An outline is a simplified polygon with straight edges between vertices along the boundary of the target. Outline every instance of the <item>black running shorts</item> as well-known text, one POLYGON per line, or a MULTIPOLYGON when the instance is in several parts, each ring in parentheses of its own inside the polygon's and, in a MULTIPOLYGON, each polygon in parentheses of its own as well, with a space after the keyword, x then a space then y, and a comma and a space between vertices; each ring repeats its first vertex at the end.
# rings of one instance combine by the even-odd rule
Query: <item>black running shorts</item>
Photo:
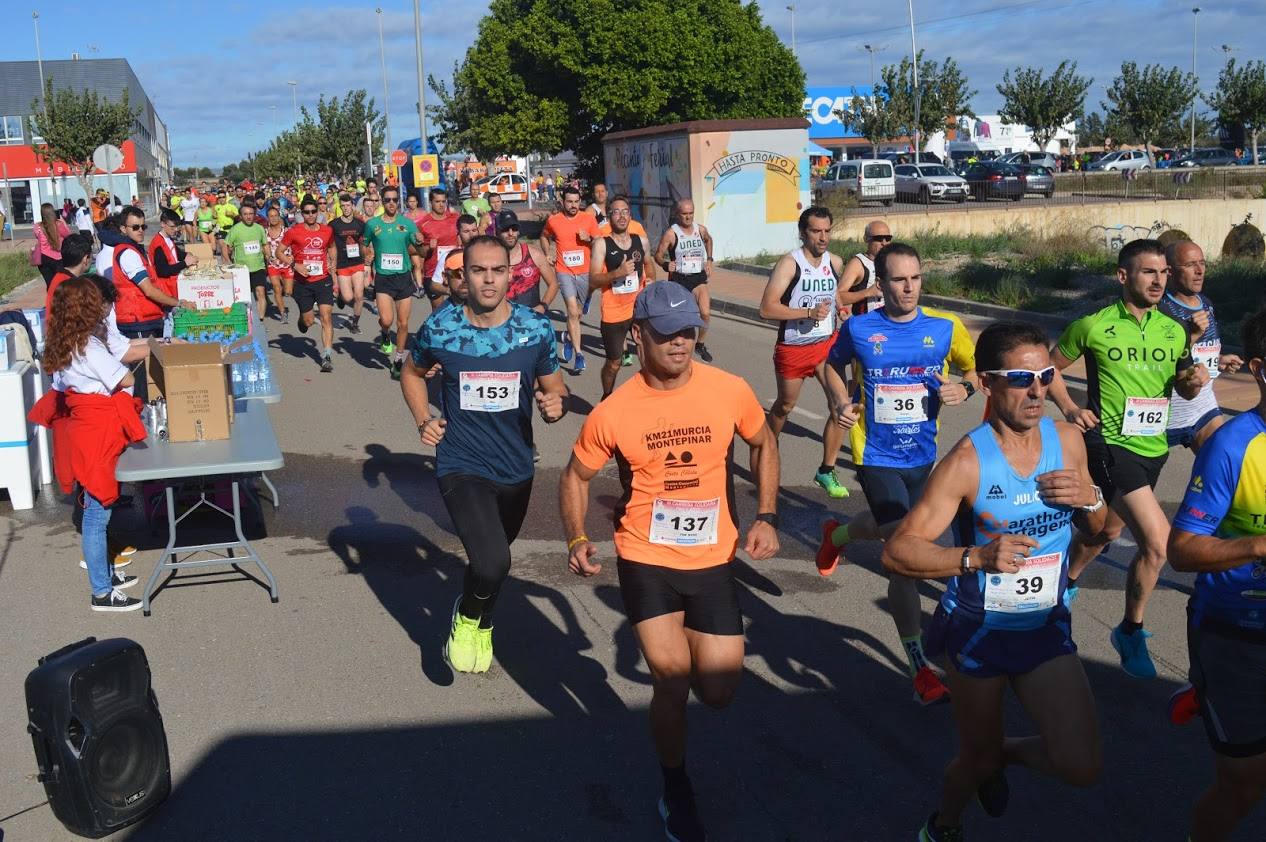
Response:
POLYGON ((700 633, 720 635, 743 635, 742 617, 731 563, 726 563, 699 570, 682 570, 618 559, 617 572, 626 613, 632 625, 667 614, 684 612, 684 626, 700 633))
POLYGON ((1091 430, 1084 435, 1087 452, 1089 472, 1093 480, 1100 488, 1106 502, 1110 503, 1119 495, 1124 495, 1146 486, 1154 489, 1168 457, 1168 453, 1155 457, 1142 456, 1126 448, 1106 442, 1098 430, 1091 430))
POLYGON ((327 275, 321 280, 313 282, 299 281, 295 283, 291 295, 300 313, 306 313, 318 306, 328 306, 332 307, 334 303, 333 280, 327 275))

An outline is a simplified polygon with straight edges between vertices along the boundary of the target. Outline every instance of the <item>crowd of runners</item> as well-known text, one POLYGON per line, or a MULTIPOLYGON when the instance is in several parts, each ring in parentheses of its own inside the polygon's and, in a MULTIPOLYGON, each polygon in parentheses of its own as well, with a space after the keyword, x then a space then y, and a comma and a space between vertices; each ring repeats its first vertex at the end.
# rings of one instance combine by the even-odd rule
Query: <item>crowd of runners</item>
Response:
MULTIPOLYGON (((566 416, 570 395, 560 369, 585 372, 582 317, 599 294, 602 399, 585 419, 559 483, 559 507, 570 571, 588 577, 602 570, 598 541, 584 531, 592 478, 614 459, 624 491, 614 515, 615 564, 624 606, 653 678, 650 730, 665 782, 659 808, 670 840, 707 838, 686 769, 686 708, 691 691, 710 708, 732 700, 743 668, 743 628, 732 565, 737 550, 762 560, 779 551, 780 434, 806 380, 817 380, 830 406, 815 483, 831 501, 849 495, 835 469, 846 437, 867 511, 825 521, 815 567, 830 576, 855 541, 882 541, 890 612, 906 657, 914 702, 953 704, 960 751, 945 771, 941 796, 918 835, 927 842, 962 839, 961 816, 974 799, 992 817, 1008 808, 1007 765, 1021 765, 1079 787, 1097 781, 1102 765, 1096 710, 1070 629, 1081 573, 1127 527, 1138 548, 1129 566, 1121 621, 1109 633, 1124 672, 1139 679, 1155 678, 1144 614, 1164 563, 1198 574, 1188 611, 1192 685, 1175 694, 1169 715, 1177 724, 1200 716, 1215 754, 1215 778, 1195 804, 1191 840, 1225 839, 1266 790, 1266 619, 1261 610, 1266 513, 1266 314, 1245 319, 1242 357, 1223 352, 1216 316, 1203 292, 1205 257, 1193 242, 1131 241, 1118 254, 1119 301, 1073 322, 1054 342, 1031 323, 998 321, 973 339, 955 315, 922 305, 920 255, 878 220, 865 228, 865 251, 846 257, 830 252, 832 213, 812 206, 799 217, 800 246, 774 264, 759 311, 777 327, 772 356, 778 398, 766 409, 745 381, 716 365, 706 345, 714 241, 687 198, 675 204, 672 225, 655 241, 633 216, 632 202, 599 186, 587 205, 577 187, 564 186, 536 244, 522 240, 518 215, 498 202, 455 210, 444 190, 431 190, 425 210, 394 186, 365 185, 214 197, 172 196, 157 243, 141 250, 143 218, 125 210, 128 241, 101 251, 129 314, 178 303, 154 282, 187 262, 172 238, 208 238, 250 271, 259 315, 286 321, 293 301, 301 332, 319 326, 321 370, 331 371, 335 306, 344 311, 342 328, 355 335, 369 301, 378 317, 378 346, 399 383, 423 445, 436 451, 436 478, 469 563, 443 651, 454 672, 484 673, 494 661, 494 611, 529 504, 537 460, 532 415, 552 424, 566 416), (1171 526, 1153 490, 1173 446, 1197 452, 1187 493, 1171 526), (1246 365, 1258 383, 1263 405, 1228 420, 1218 408, 1212 381, 1246 365), (758 514, 741 530, 732 494, 735 437, 746 443, 758 514), (939 420, 947 413, 967 413, 984 421, 937 460, 939 420), (1002 701, 1009 686, 1033 721, 1037 735, 1005 736, 1002 701), (922 625, 919 579, 948 583, 930 623, 922 625), (1074 401, 1060 372, 1085 359, 1087 403, 1074 401), (410 336, 413 300, 427 299, 432 312, 410 336), (560 331, 548 315, 560 292, 564 311, 560 331), (1048 417, 1048 399, 1065 421, 1048 417), (639 366, 618 385, 621 368, 639 366)), ((91 243, 69 249, 86 271, 91 243)))

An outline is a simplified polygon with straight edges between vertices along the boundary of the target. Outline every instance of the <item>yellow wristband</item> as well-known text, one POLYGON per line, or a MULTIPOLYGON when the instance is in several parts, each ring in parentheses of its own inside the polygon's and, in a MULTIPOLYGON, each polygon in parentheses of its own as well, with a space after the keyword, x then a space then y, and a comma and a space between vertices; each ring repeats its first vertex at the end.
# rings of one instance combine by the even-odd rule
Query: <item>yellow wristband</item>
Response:
POLYGON ((589 542, 590 540, 587 535, 582 534, 569 540, 567 544, 567 548, 569 552, 578 544, 584 542, 589 542))

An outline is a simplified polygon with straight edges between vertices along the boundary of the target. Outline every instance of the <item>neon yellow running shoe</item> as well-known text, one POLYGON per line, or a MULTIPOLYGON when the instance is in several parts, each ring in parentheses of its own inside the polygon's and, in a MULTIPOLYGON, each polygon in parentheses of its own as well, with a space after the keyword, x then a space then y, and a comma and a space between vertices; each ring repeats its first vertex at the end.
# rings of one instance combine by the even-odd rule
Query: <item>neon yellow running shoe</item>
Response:
POLYGON ((458 609, 461 600, 460 596, 454 605, 450 635, 444 647, 444 658, 454 671, 467 673, 476 671, 479 647, 479 621, 463 616, 458 609))
POLYGON ((480 673, 487 672, 491 665, 493 654, 493 628, 477 628, 477 650, 474 665, 473 672, 480 673))
POLYGON ((839 483, 834 470, 827 472, 815 474, 814 482, 825 490, 826 490, 830 498, 837 499, 845 498, 849 496, 849 492, 846 487, 839 483))

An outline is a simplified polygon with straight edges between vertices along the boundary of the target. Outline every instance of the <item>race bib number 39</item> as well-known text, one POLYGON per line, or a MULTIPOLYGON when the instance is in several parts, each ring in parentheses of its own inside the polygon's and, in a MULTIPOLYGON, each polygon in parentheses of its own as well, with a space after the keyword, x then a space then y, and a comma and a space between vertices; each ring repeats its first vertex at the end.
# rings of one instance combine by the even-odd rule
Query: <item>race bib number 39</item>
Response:
POLYGON ((404 256, 401 254, 393 254, 383 253, 380 257, 380 263, 382 271, 391 272, 399 272, 404 270, 404 256))
POLYGON ((1149 398, 1127 397, 1120 433, 1125 436, 1152 436, 1163 435, 1166 431, 1169 409, 1169 400, 1165 398, 1149 398))
POLYGON ((564 266, 571 268, 581 267, 584 263, 585 253, 583 250, 567 250, 562 252, 562 258, 564 266))
POLYGON ((986 611, 1019 614, 1050 609, 1056 604, 1063 555, 1057 552, 1028 558, 1017 573, 985 573, 984 607, 986 611))
POLYGON ((720 506, 719 498, 700 501, 687 501, 656 498, 653 505, 650 531, 649 535, 651 543, 656 544, 685 546, 702 545, 715 545, 717 541, 717 523, 720 506))
POLYGON ((929 390, 922 384, 876 384, 874 415, 876 422, 880 424, 909 424, 927 421, 926 402, 929 390))
POLYGON ((462 410, 482 412, 504 412, 518 409, 521 380, 518 372, 462 371, 459 378, 460 398, 460 406, 462 410))

